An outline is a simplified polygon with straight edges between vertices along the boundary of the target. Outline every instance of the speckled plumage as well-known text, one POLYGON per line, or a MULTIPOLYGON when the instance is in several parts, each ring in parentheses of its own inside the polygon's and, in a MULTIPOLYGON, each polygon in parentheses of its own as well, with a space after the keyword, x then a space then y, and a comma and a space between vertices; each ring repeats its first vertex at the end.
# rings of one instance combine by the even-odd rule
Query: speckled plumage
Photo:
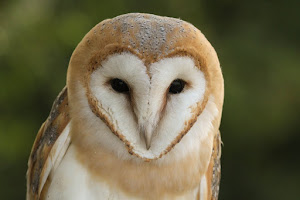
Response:
MULTIPOLYGON (((92 199, 108 193, 107 199, 189 199, 214 200, 218 198, 220 175, 220 134, 218 130, 220 122, 223 102, 223 79, 217 56, 213 48, 201 32, 190 23, 177 19, 146 14, 133 13, 106 20, 95 26, 83 39, 74 51, 69 64, 67 86, 58 97, 46 122, 42 126, 38 134, 30 156, 27 177, 27 199, 69 199, 74 192, 69 187, 85 188, 81 191, 76 190, 82 197, 92 199), (109 79, 122 77, 131 87, 130 96, 116 95, 109 90, 109 79), (178 77, 187 81, 186 91, 176 97, 168 95, 168 85, 164 86, 166 80, 178 77), (99 187, 97 191, 90 191, 91 187, 86 184, 81 186, 69 179, 67 165, 77 169, 85 181, 92 182, 99 187), (151 147, 146 149, 143 145, 146 140, 144 134, 150 134, 147 127, 151 127, 151 147), (172 108, 173 104, 178 105, 182 112, 172 108), (175 120, 172 126, 167 124, 170 120, 175 120), (92 196, 84 196, 84 192, 92 196), (91 174, 87 178, 84 174, 91 174), (124 76, 128 72, 128 77, 124 76)), ((76 180, 76 174, 69 175, 76 180)))
POLYGON ((40 129, 38 133, 31 152, 28 163, 29 167, 27 173, 27 199, 39 199, 38 197, 42 190, 45 180, 43 181, 44 176, 48 176, 50 172, 47 169, 46 165, 52 165, 49 163, 50 151, 53 155, 54 152, 60 150, 55 147, 53 149, 54 144, 66 127, 70 120, 69 116, 68 101, 67 92, 67 88, 65 87, 58 96, 54 102, 49 116, 47 120, 43 124, 40 129))

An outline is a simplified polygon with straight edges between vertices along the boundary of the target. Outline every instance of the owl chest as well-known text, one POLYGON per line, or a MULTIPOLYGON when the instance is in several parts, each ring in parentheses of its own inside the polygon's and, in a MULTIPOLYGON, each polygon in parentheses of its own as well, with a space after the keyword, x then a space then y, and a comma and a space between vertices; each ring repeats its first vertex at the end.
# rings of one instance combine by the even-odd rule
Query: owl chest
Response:
MULTIPOLYGON (((142 195, 135 196, 126 192, 115 185, 109 183, 105 180, 98 177, 97 178, 91 173, 89 169, 84 166, 77 160, 74 148, 71 145, 59 166, 53 172, 49 180, 49 185, 44 193, 44 199, 51 200, 69 199, 76 200, 88 199, 91 200, 98 199, 121 200, 148 199, 154 199, 147 196, 140 196, 142 195)), ((155 199, 197 199, 197 195, 199 191, 199 188, 196 188, 179 195, 155 197, 155 199)))

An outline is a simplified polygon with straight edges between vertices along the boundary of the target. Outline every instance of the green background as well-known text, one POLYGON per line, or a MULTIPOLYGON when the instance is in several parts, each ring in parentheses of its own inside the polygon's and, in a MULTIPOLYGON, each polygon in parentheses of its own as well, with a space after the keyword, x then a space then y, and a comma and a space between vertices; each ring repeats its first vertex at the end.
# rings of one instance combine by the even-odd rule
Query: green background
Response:
POLYGON ((111 0, 107 1, 91 0, 82 1, 60 0, 0 0, 0 7, 0 191, 1 199, 24 199, 26 190, 25 177, 28 157, 36 134, 40 126, 49 114, 53 100, 64 86, 68 63, 72 52, 83 36, 97 23, 107 18, 130 12, 144 12, 179 18, 190 22, 200 29, 216 49, 220 60, 225 80, 225 99, 221 130, 223 142, 221 191, 219 199, 233 200, 276 199, 299 199, 300 179, 299 133, 300 105, 300 37, 300 1, 230 0, 221 1, 171 0, 111 0))

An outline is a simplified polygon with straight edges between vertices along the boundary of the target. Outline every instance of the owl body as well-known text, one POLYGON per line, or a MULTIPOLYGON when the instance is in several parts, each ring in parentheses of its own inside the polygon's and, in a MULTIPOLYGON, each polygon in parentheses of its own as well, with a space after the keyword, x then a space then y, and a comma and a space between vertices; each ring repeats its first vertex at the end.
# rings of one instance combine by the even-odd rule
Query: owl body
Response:
POLYGON ((202 199, 200 200, 217 199, 220 170, 220 141, 219 129, 223 100, 223 78, 215 51, 200 31, 190 24, 181 20, 153 15, 133 13, 106 20, 95 26, 83 39, 74 51, 69 64, 67 80, 67 86, 58 97, 46 122, 42 125, 33 147, 29 162, 27 189, 27 199, 202 199))
MULTIPOLYGON (((141 187, 137 188, 135 183, 131 184, 132 180, 125 184, 113 182, 111 180, 107 180, 108 176, 102 176, 91 174, 89 170, 76 158, 76 151, 72 145, 71 145, 63 160, 51 179, 51 183, 46 193, 41 195, 43 199, 51 200, 62 199, 82 200, 83 199, 95 200, 100 199, 122 200, 153 199, 197 199, 197 195, 199 195, 200 185, 192 188, 185 189, 181 192, 171 189, 168 191, 161 191, 167 189, 159 188, 155 189, 152 185, 147 189, 141 189, 141 187)), ((113 170, 106 170, 110 173, 120 173, 113 170)), ((146 179, 149 177, 143 177, 141 174, 139 178, 143 178, 146 181, 152 181, 146 179)), ((124 174, 124 176, 130 179, 132 176, 124 174)), ((154 187, 162 187, 161 185, 157 185, 154 187)), ((117 160, 115 164, 119 164, 117 160)), ((127 173, 126 171, 121 173, 127 173)), ((157 174, 153 174, 155 177, 157 174)), ((175 177, 175 174, 171 175, 175 177)), ((138 177, 132 177, 136 179, 138 177)))

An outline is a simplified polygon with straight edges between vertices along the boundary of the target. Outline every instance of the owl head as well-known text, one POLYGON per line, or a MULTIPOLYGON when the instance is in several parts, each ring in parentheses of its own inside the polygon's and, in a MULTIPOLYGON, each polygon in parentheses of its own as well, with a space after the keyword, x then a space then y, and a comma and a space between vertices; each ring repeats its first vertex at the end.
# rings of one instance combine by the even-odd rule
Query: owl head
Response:
POLYGON ((151 161, 183 156, 196 149, 201 150, 201 141, 208 140, 207 145, 212 145, 213 136, 211 132, 218 129, 220 121, 223 101, 223 79, 217 55, 213 48, 201 32, 190 23, 177 19, 146 14, 135 13, 122 15, 115 18, 102 21, 86 34, 73 53, 69 65, 67 79, 72 120, 71 125, 73 142, 80 144, 82 147, 96 152, 100 149, 113 153, 123 159, 130 159, 151 161))

